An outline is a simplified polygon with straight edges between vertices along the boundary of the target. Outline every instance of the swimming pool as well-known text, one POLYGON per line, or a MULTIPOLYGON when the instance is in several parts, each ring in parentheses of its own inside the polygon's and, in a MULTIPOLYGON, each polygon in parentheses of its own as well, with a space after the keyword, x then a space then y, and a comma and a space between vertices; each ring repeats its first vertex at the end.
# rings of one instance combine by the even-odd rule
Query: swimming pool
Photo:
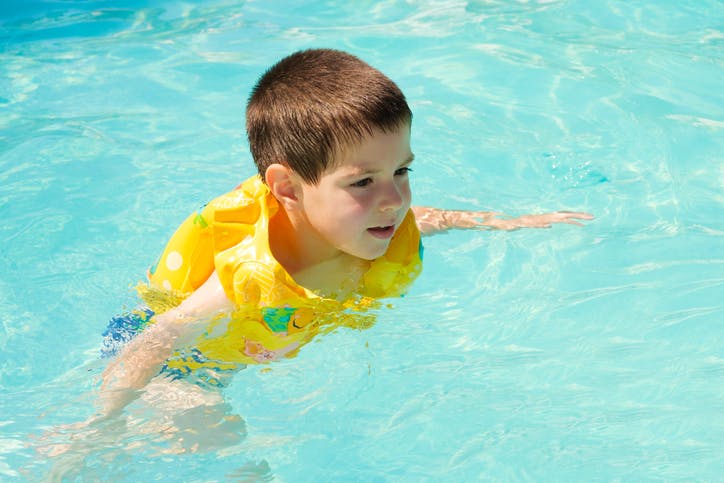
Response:
POLYGON ((724 20, 720 2, 529 1, 313 2, 50 2, 4 1, 0 27, 0 321, 0 478, 22 480, 115 478, 119 480, 249 481, 717 480, 723 472, 724 410, 723 278, 724 20), (137 303, 132 289, 179 221, 202 203, 253 173, 243 131, 243 108, 251 85, 267 66, 295 49, 321 46, 347 49, 385 72, 404 89, 415 115, 412 144, 417 159, 412 183, 416 203, 448 207, 476 207, 514 214, 562 209, 592 211, 598 219, 584 228, 566 226, 509 233, 457 232, 426 239, 425 270, 410 294, 379 314, 376 325, 365 331, 339 330, 311 342, 296 358, 238 372, 215 413, 188 412, 176 420, 182 436, 144 429, 163 419, 151 408, 137 407, 134 422, 115 430, 116 438, 90 437, 82 450, 52 457, 40 452, 45 430, 89 416, 99 371, 98 349, 107 318, 137 303))

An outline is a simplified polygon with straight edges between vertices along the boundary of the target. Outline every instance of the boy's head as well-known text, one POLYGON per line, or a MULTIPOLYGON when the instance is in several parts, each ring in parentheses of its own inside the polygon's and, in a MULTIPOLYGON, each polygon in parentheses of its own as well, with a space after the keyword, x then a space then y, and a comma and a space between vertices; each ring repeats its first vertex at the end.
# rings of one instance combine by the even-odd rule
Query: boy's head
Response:
POLYGON ((356 57, 340 51, 325 49, 314 49, 297 52, 283 59, 269 69, 258 81, 251 94, 246 111, 246 123, 251 152, 260 174, 264 179, 266 170, 271 164, 278 163, 289 167, 307 183, 316 184, 325 170, 332 168, 336 155, 346 147, 358 144, 378 131, 390 133, 411 122, 412 114, 402 92, 388 77, 356 57))

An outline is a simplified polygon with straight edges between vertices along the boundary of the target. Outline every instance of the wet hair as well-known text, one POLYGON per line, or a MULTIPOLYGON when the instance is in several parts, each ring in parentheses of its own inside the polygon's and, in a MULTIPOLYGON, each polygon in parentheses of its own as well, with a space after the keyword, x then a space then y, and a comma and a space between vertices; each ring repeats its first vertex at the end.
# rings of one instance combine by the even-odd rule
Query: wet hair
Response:
POLYGON ((351 54, 331 49, 311 49, 294 53, 276 63, 261 76, 251 93, 246 110, 246 127, 252 155, 262 178, 269 164, 280 163, 289 167, 310 184, 316 184, 324 171, 333 166, 335 155, 345 148, 360 143, 372 135, 375 128, 388 133, 411 123, 412 114, 403 94, 396 84, 379 71, 351 54))

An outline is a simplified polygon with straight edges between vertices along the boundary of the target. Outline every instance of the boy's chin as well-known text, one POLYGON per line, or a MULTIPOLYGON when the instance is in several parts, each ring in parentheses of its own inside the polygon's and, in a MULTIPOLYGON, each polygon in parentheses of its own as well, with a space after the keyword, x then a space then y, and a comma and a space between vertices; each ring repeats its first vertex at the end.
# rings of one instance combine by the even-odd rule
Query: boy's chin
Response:
POLYGON ((348 255, 361 260, 372 261, 382 257, 387 251, 390 245, 392 236, 391 238, 382 240, 376 238, 368 235, 366 239, 356 240, 356 242, 337 245, 337 249, 347 254, 348 255))
POLYGON ((389 242, 382 247, 373 249, 368 249, 352 255, 356 257, 364 260, 371 261, 375 260, 383 256, 387 251, 389 244, 389 242))

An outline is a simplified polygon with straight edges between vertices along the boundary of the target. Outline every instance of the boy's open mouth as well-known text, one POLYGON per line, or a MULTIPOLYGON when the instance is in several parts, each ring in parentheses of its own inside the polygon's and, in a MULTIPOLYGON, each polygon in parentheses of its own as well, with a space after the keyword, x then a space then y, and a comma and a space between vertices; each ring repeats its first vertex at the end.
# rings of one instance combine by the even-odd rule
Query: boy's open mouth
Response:
POLYGON ((394 225, 390 225, 388 226, 377 227, 369 228, 367 231, 373 236, 377 238, 384 239, 391 238, 394 233, 395 229, 394 225))

